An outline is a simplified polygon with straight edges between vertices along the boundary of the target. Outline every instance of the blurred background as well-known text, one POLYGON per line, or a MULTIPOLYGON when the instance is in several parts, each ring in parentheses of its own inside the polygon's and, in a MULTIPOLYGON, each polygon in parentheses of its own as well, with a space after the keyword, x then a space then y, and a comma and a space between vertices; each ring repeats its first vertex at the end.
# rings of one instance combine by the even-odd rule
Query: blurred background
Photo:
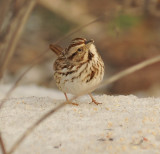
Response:
MULTIPOLYGON (((105 69, 106 73, 104 79, 142 61, 160 54, 160 0, 98 0, 47 0, 0 0, 0 72, 1 84, 7 84, 15 82, 18 76, 33 62, 34 62, 41 53, 45 52, 41 61, 26 74, 21 83, 25 85, 33 84, 50 88, 56 88, 53 78, 53 63, 56 57, 56 56, 49 48, 49 44, 57 42, 60 38, 65 38, 57 43, 64 48, 65 48, 71 40, 76 37, 83 37, 89 39, 94 39, 97 48, 105 63, 105 69), (87 25, 71 35, 64 37, 78 27, 83 25, 87 25)), ((134 94, 141 97, 152 96, 160 96, 160 63, 156 63, 139 71, 133 73, 102 89, 97 90, 96 93, 117 94, 134 94)))

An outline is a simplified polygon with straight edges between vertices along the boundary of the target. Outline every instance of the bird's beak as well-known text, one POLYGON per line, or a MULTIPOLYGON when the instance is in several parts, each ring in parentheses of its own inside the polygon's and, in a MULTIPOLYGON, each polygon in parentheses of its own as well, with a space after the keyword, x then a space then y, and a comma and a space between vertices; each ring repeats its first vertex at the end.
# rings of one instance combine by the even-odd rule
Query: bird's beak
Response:
POLYGON ((89 40, 85 41, 85 45, 88 50, 90 47, 94 42, 94 40, 90 39, 92 40, 89 40))
POLYGON ((94 43, 94 40, 93 39, 85 41, 86 46, 87 44, 91 44, 94 43))

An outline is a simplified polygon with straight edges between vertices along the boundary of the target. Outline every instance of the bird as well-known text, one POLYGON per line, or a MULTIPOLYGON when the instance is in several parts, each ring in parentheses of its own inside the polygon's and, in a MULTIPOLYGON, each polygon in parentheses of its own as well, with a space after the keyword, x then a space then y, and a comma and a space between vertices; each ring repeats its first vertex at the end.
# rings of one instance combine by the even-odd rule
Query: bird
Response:
POLYGON ((55 61, 53 65, 54 73, 54 79, 58 88, 64 93, 66 100, 67 104, 79 105, 70 101, 69 100, 67 94, 69 93, 75 95, 79 95, 85 92, 91 97, 92 102, 96 104, 97 105, 102 103, 97 102, 92 95, 91 92, 93 92, 103 79, 104 73, 104 63, 100 55, 97 50, 93 39, 88 40, 84 38, 74 38, 68 46, 63 50, 60 46, 56 45, 50 44, 50 49, 57 55, 57 59, 55 61))

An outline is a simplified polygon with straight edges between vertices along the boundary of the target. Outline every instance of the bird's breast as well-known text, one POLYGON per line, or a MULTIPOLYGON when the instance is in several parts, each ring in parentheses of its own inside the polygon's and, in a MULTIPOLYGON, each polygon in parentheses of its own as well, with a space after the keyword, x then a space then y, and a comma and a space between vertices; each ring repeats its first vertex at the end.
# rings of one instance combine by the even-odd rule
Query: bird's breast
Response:
POLYGON ((56 83, 60 90, 67 93, 78 94, 83 92, 88 89, 88 90, 93 91, 95 86, 97 85, 102 81, 104 73, 104 65, 102 60, 101 59, 97 60, 98 59, 93 59, 87 62, 81 63, 78 65, 70 67, 55 71, 54 76, 56 83))

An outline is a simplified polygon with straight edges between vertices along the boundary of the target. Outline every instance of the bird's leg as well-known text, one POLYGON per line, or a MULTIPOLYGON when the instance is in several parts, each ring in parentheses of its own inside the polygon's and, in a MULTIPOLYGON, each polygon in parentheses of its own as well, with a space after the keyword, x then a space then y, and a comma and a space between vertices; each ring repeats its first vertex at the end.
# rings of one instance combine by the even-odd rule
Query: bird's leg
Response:
POLYGON ((101 104, 103 103, 98 103, 93 97, 91 93, 89 93, 89 95, 91 98, 93 103, 97 104, 95 105, 101 104))
POLYGON ((67 104, 70 104, 78 106, 79 105, 70 101, 69 100, 66 93, 64 93, 65 97, 67 101, 67 104))

